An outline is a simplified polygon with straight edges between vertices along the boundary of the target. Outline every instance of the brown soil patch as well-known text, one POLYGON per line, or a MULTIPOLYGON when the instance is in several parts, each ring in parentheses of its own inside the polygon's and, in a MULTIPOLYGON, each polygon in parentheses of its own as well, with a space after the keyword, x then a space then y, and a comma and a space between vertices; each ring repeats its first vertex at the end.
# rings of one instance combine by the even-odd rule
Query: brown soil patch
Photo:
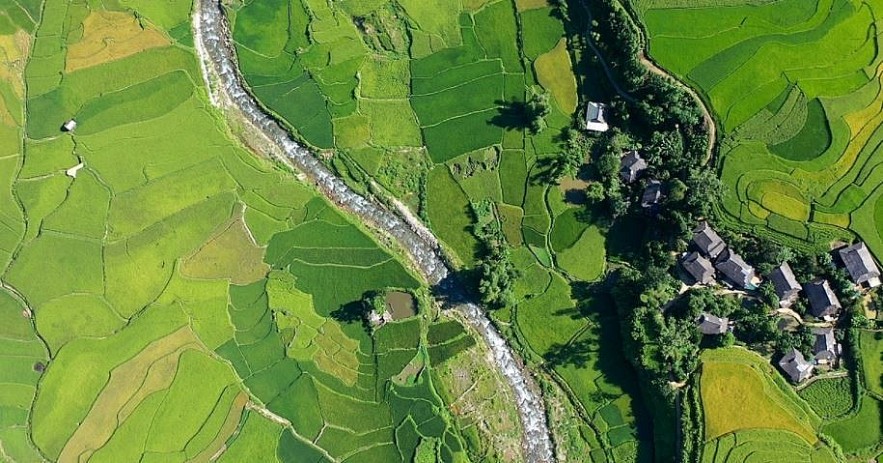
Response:
POLYGON ((410 293, 398 291, 392 291, 387 294, 386 299, 387 306, 392 316, 393 320, 398 320, 410 317, 416 315, 416 302, 410 293))
POLYGON ((171 44, 170 40, 157 30, 144 28, 133 15, 120 12, 98 11, 90 14, 83 23, 83 36, 80 41, 69 46, 66 61, 66 72, 71 72, 123 58, 151 48, 166 46, 171 44))
POLYGON ((589 184, 587 181, 577 178, 563 178, 559 184, 559 188, 563 195, 567 203, 578 205, 586 204, 586 196, 585 191, 589 184))

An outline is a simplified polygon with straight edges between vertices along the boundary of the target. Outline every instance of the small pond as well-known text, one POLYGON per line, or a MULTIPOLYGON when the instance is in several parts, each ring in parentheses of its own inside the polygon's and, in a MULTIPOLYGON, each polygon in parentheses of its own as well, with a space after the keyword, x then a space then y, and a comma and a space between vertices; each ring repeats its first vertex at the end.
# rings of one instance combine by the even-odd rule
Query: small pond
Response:
POLYGON ((416 302, 414 298, 410 293, 399 291, 390 291, 386 297, 386 303, 394 321, 407 318, 416 315, 416 302))

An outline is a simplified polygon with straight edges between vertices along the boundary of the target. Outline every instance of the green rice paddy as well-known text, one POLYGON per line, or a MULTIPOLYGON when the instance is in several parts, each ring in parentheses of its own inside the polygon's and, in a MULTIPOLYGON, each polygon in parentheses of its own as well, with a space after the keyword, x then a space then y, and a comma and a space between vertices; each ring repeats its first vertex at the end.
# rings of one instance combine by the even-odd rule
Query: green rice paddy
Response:
POLYGON ((881 184, 878 172, 881 125, 879 113, 881 78, 875 17, 879 14, 877 5, 846 0, 788 1, 767 3, 648 0, 633 1, 647 31, 651 58, 701 91, 721 128, 719 166, 725 192, 720 209, 732 224, 771 234, 796 246, 824 249, 831 240, 859 235, 877 255, 883 252, 879 220, 875 220, 881 184))
MULTIPOLYGON (((603 305, 593 314, 576 308, 571 285, 602 280, 606 269, 605 233, 582 214, 583 206, 567 202, 559 187, 535 180, 542 175, 545 161, 561 152, 560 132, 571 125, 581 103, 577 86, 585 77, 575 75, 572 49, 561 18, 544 1, 525 6, 502 0, 429 3, 406 0, 391 2, 309 1, 276 3, 246 2, 229 10, 244 79, 264 106, 281 117, 302 141, 319 149, 333 149, 337 169, 363 184, 374 180, 424 218, 458 267, 472 268, 481 249, 475 235, 473 205, 490 200, 523 277, 517 282, 518 304, 494 314, 502 323, 513 323, 516 338, 536 360, 586 348, 588 360, 549 367, 568 385, 568 400, 582 408, 591 421, 614 420, 599 434, 584 421, 585 437, 597 458, 624 462, 638 455, 637 415, 643 413, 639 402, 633 403, 634 377, 617 372, 618 350, 604 354, 598 344, 615 323, 609 301, 589 301, 603 305), (524 101, 532 86, 550 92, 552 107, 547 130, 534 135, 511 118, 512 109, 524 101), (604 407, 617 413, 597 414, 604 407)), ((282 257, 273 240, 281 243, 314 225, 303 224, 269 241, 268 262, 294 262, 292 266, 311 270, 296 280, 303 288, 312 287, 315 302, 321 299, 319 287, 327 280, 300 249, 282 257)), ((469 364, 468 359, 455 355, 471 341, 434 342, 430 338, 429 363, 469 364)), ((361 261, 375 269, 380 264, 362 251, 353 249, 341 256, 349 262, 361 261)), ((412 353, 383 353, 382 369, 408 362, 412 353)))
MULTIPOLYGON (((0 2, 0 180, 0 460, 181 461, 298 461, 331 459, 353 461, 411 461, 421 447, 435 453, 440 461, 465 461, 470 450, 437 387, 431 370, 475 348, 473 336, 462 329, 434 334, 432 344, 422 341, 432 322, 428 314, 391 323, 373 332, 363 327, 361 299, 367 293, 388 288, 419 290, 424 284, 399 261, 398 256, 291 173, 244 150, 208 102, 190 36, 190 2, 119 1, 108 5, 83 1, 49 0, 0 2), (170 44, 90 58, 77 70, 65 70, 67 47, 83 42, 113 43, 113 28, 98 31, 79 26, 94 15, 130 21, 134 14, 146 34, 158 34, 170 44), (76 131, 63 134, 58 127, 71 117, 79 121, 76 131), (64 171, 82 162, 75 178, 64 171)), ((293 93, 300 104, 326 105, 318 83, 301 69, 267 67, 259 94, 282 105, 293 93)), ((331 143, 331 115, 345 110, 334 108, 300 124, 318 146, 331 143)), ((252 45, 266 56, 297 45, 296 39, 277 44, 277 35, 258 32, 252 45)), ((289 18, 258 16, 254 22, 269 30, 289 18)), ((345 85, 324 74, 320 84, 345 85)))

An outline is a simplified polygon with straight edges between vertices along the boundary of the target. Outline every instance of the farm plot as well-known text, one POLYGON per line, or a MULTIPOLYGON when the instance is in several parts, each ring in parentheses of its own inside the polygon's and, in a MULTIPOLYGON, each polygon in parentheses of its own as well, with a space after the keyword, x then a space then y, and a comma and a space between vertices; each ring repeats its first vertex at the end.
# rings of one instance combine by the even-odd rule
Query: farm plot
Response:
POLYGON ((799 398, 772 367, 756 354, 737 348, 706 351, 702 357, 700 387, 705 419, 706 438, 711 440, 735 431, 758 429, 777 429, 792 433, 810 445, 814 445, 818 440, 816 431, 822 420, 799 398))
MULTIPOLYGON (((302 119, 330 115, 334 166, 358 182, 376 182, 416 211, 431 227, 458 266, 473 267, 480 248, 475 236, 472 204, 492 200, 519 269, 526 275, 517 282, 518 305, 492 314, 512 328, 519 341, 539 358, 558 353, 561 359, 585 347, 586 355, 554 367, 580 406, 604 429, 598 435, 584 422, 593 449, 610 460, 633 458, 647 441, 637 430, 643 414, 641 403, 631 400, 635 379, 620 373, 602 357, 623 360, 597 344, 610 317, 593 318, 592 308, 575 308, 570 285, 600 279, 605 268, 604 234, 567 203, 558 188, 539 183, 546 162, 561 151, 560 131, 572 125, 572 117, 580 103, 570 50, 561 20, 547 2, 514 2, 477 0, 434 4, 431 10, 421 2, 308 2, 247 3, 229 8, 244 74, 259 100, 283 119, 309 144, 327 149, 302 119), (530 90, 548 91, 553 105, 547 129, 535 135, 527 129, 521 109, 530 90), (312 79, 323 100, 288 94, 312 79)), ((371 266, 370 277, 381 274, 381 258, 370 244, 335 245, 346 249, 337 262, 325 254, 318 262, 306 245, 298 244, 314 227, 327 237, 339 234, 308 207, 291 231, 283 231, 268 240, 267 261, 277 270, 286 269, 295 276, 295 288, 311 296, 314 310, 320 317, 335 318, 330 308, 359 298, 358 290, 335 300, 322 292, 320 281, 336 278, 329 272, 371 266)), ((408 348, 385 350, 375 344, 381 377, 395 370, 409 371, 426 362, 447 372, 470 362, 471 338, 459 337, 444 343, 430 340, 423 355, 408 348)), ((474 419, 460 418, 483 437, 494 434, 474 419)), ((341 329, 355 340, 363 336, 344 323, 341 329)), ((591 301, 603 305, 597 310, 609 314, 610 301, 591 301)), ((359 341, 359 353, 371 354, 364 341, 359 341)), ((498 404, 476 393, 475 401, 498 404)), ((493 445, 499 455, 508 455, 497 443, 493 445)), ((361 388, 362 374, 357 374, 354 385, 361 388)), ((351 280, 347 275, 340 280, 345 289, 351 280)), ((445 373, 446 383, 459 381, 445 373)), ((386 342, 385 327, 377 333, 386 342)), ((464 438, 476 441, 472 430, 464 438)), ((440 328, 428 328, 431 336, 440 328)))
POLYGON ((863 362, 864 377, 865 387, 879 398, 883 398, 883 334, 878 331, 862 331, 860 337, 860 344, 863 362))
POLYGON ((883 252, 878 222, 872 222, 881 183, 878 172, 881 129, 881 58, 876 36, 878 6, 839 0, 811 2, 784 1, 758 5, 747 2, 684 3, 665 0, 634 1, 647 30, 651 55, 660 63, 694 85, 707 98, 724 135, 720 163, 724 192, 721 209, 733 224, 772 234, 796 246, 823 249, 832 240, 859 234, 877 254, 883 252))
MULTIPOLYGON (((360 320, 348 319, 336 314, 324 314, 311 302, 318 299, 301 291, 299 277, 280 270, 271 273, 270 278, 245 286, 231 286, 229 314, 236 328, 235 338, 219 348, 218 353, 231 361, 251 392, 274 413, 290 421, 297 439, 296 444, 284 433, 278 441, 278 453, 283 457, 293 444, 306 454, 319 454, 320 450, 340 459, 355 458, 378 458, 384 461, 410 461, 421 441, 434 439, 441 442, 440 449, 454 455, 464 451, 459 432, 448 423, 441 409, 443 402, 433 391, 427 369, 418 368, 400 384, 391 379, 403 371, 419 352, 421 323, 418 317, 380 327, 372 337, 362 329, 360 320)), ((270 438, 253 436, 269 442, 270 438)))
POLYGON ((862 404, 855 415, 839 420, 828 423, 822 428, 823 432, 829 435, 848 453, 868 453, 868 450, 879 450, 880 444, 883 437, 883 402, 866 393, 860 400, 862 404))
MULTIPOLYGON (((336 457, 385 461, 409 461, 418 446, 432 446, 450 462, 466 452, 457 427, 448 420, 445 403, 434 393, 427 365, 393 386, 391 378, 406 369, 407 361, 398 360, 378 378, 372 338, 361 326, 360 300, 365 292, 389 287, 416 288, 421 284, 385 249, 289 173, 241 149, 208 106, 193 50, 172 45, 168 38, 187 41, 189 3, 122 1, 112 13, 94 3, 54 1, 46 2, 28 65, 22 61, 27 35, 0 36, 5 61, 0 66, 0 184, 0 260, 4 287, 13 287, 24 297, 0 289, 0 384, 0 450, 13 460, 176 461, 249 458, 297 460, 326 448, 336 457), (293 422, 286 431, 251 410, 266 406, 293 422), (394 433, 413 424, 412 445, 399 444, 394 433), (80 123, 72 133, 59 133, 59 125, 72 116, 80 123), (20 63, 25 81, 8 73, 20 63), (63 172, 82 162, 76 177, 63 172)), ((417 340, 424 327, 419 322, 399 325, 417 340)), ((413 345, 411 359, 425 348, 413 345)))

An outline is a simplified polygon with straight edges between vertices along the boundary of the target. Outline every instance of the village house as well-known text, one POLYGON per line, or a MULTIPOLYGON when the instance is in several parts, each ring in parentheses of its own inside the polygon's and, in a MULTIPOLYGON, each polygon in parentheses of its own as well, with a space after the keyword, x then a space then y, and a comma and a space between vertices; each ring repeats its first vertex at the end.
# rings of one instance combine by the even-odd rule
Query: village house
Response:
POLYGON ((706 221, 699 223, 693 234, 692 242, 703 254, 711 259, 715 259, 726 247, 725 243, 706 221))
POLYGON ((606 132, 609 128, 609 126, 605 120, 604 113, 607 106, 602 103, 592 102, 588 102, 586 114, 586 129, 591 131, 602 132, 606 132))
POLYGON ((858 285, 873 288, 881 284, 880 275, 880 271, 868 249, 864 242, 860 242, 853 245, 840 249, 838 253, 853 281, 858 285))
POLYGON ((813 349, 814 358, 817 364, 835 365, 841 352, 841 347, 836 341, 834 334, 834 329, 831 327, 826 327, 822 328, 813 328, 811 332, 815 338, 813 349))
POLYGON ((714 281, 715 271, 714 267, 710 261, 697 252, 695 251, 685 256, 681 262, 683 269, 699 284, 709 284, 714 281))
POLYGON ((642 158, 636 150, 630 150, 620 159, 620 176, 623 182, 629 184, 637 180, 640 175, 648 166, 647 162, 642 158))
POLYGON ((662 196, 662 185, 660 181, 651 179, 647 186, 644 190, 641 197, 641 207, 647 212, 651 214, 657 213, 661 204, 662 196))
POLYGON ((803 354, 796 349, 793 348, 788 351, 785 354, 779 362, 780 368, 788 375, 792 382, 799 383, 807 379, 812 375, 813 365, 804 358, 803 354))
POLYGON ((818 279, 803 285, 804 291, 809 301, 809 311, 811 315, 817 318, 829 320, 833 319, 834 317, 841 308, 841 304, 832 290, 828 281, 822 279, 818 279))
POLYGON ((754 282, 755 276, 755 269, 747 263, 737 254, 727 247, 719 256, 715 268, 722 273, 728 282, 737 288, 748 289, 756 289, 754 282))
POLYGON ((77 126, 77 123, 74 119, 70 119, 62 125, 62 130, 66 132, 71 132, 75 130, 77 126))
POLYGON ((779 301, 780 307, 786 308, 791 306, 796 300, 801 289, 801 285, 797 281, 790 266, 787 262, 784 262, 769 274, 769 279, 772 283, 779 301))
POLYGON ((702 313, 696 320, 697 326, 700 332, 705 335, 718 335, 726 333, 729 328, 729 322, 727 318, 718 317, 714 315, 706 313, 702 313))

